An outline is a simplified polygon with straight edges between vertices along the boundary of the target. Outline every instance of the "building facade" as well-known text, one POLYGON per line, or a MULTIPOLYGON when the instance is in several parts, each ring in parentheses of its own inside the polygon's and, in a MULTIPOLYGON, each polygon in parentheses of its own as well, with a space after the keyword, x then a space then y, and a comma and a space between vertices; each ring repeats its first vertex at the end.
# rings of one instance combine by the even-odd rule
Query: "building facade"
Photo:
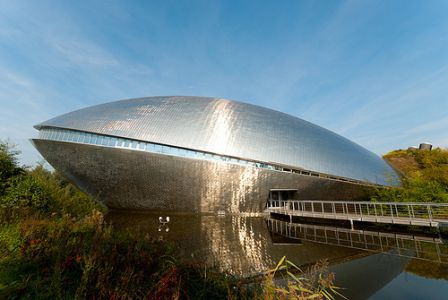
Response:
POLYGON ((391 167, 378 156, 358 145, 328 130, 293 116, 261 107, 225 99, 198 97, 150 97, 113 102, 90 107, 59 116, 35 126, 39 131, 39 137, 31 141, 48 162, 81 189, 112 208, 140 208, 162 210, 206 212, 256 213, 263 210, 269 197, 276 198, 334 200, 362 199, 370 186, 392 186, 398 184, 398 177, 391 167))

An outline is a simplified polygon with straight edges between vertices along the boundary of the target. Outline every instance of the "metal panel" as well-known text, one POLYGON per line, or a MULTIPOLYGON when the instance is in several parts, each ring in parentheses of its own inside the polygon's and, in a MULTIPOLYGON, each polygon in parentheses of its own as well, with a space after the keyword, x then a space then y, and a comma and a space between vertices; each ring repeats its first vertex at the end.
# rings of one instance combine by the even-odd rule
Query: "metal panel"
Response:
POLYGON ((298 118, 279 112, 257 106, 224 99, 197 97, 151 97, 118 101, 90 107, 69 113, 49 120, 36 126, 39 130, 42 126, 66 128, 146 141, 261 161, 287 165, 323 173, 386 185, 397 185, 388 178, 398 178, 391 167, 376 155, 360 146, 328 130, 298 118))
POLYGON ((296 199, 327 200, 341 199, 350 200, 365 199, 366 187, 359 185, 292 173, 280 172, 228 163, 187 158, 161 154, 64 142, 34 139, 34 144, 47 161, 81 189, 112 208, 137 208, 199 212, 211 212, 224 211, 232 213, 259 213, 264 210, 270 189, 297 189, 296 199))

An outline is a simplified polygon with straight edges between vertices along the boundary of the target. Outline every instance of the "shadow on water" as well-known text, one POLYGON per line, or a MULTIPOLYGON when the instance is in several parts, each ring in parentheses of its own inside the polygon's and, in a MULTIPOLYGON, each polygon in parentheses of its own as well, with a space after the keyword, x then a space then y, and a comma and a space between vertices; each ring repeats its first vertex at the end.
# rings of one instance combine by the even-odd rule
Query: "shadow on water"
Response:
MULTIPOLYGON (((178 254, 183 260, 192 262, 199 261, 214 265, 235 275, 244 276, 256 274, 270 269, 284 256, 302 268, 321 260, 329 261, 330 270, 336 273, 336 285, 347 288, 342 293, 352 299, 365 299, 387 291, 389 286, 403 274, 410 273, 427 280, 428 284, 432 280, 443 280, 448 289, 448 246, 440 238, 432 236, 419 236, 400 233, 374 231, 370 230, 352 230, 340 227, 290 223, 266 217, 249 217, 230 215, 221 216, 194 214, 169 214, 170 221, 166 223, 167 212, 135 212, 113 211, 107 214, 106 218, 114 227, 140 231, 160 240, 169 242, 175 246, 178 254)), ((404 280, 401 288, 408 288, 404 280)), ((395 282, 393 290, 398 289, 395 282)), ((442 292, 440 288, 435 293, 442 292)))

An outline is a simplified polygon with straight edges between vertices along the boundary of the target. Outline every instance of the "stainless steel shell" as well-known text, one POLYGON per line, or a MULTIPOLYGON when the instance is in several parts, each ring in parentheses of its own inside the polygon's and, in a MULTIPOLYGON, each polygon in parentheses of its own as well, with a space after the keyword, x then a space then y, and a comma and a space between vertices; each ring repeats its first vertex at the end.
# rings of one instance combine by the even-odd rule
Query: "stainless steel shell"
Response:
POLYGON ((297 189, 295 199, 346 199, 358 200, 365 197, 365 187, 361 185, 292 173, 275 171, 246 166, 160 154, 81 144, 34 139, 34 144, 50 164, 54 166, 80 188, 111 208, 150 209, 188 212, 216 212, 223 211, 231 213, 259 213, 264 210, 270 189, 297 189))
POLYGON ((65 128, 169 145, 270 163, 280 164, 383 185, 393 185, 390 179, 398 177, 391 167, 376 155, 362 147, 330 131, 296 117, 261 107, 225 99, 197 97, 150 97, 118 101, 90 107, 76 111, 51 119, 36 126, 36 128, 47 127, 65 128))

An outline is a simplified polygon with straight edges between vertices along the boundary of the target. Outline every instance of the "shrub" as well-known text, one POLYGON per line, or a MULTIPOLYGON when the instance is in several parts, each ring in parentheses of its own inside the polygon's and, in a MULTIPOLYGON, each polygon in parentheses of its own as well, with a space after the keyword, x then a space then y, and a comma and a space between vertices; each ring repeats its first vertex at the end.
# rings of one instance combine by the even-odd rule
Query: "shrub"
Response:
POLYGON ((52 172, 39 165, 32 169, 23 168, 18 166, 17 156, 19 152, 11 149, 13 148, 8 144, 0 141, 0 209, 0 223, 10 223, 17 219, 24 218, 33 214, 49 216, 56 213, 60 216, 66 214, 78 218, 82 218, 90 214, 95 209, 103 212, 104 207, 82 192, 68 182, 56 171, 52 172))
POLYGON ((39 165, 35 168, 29 172, 29 175, 36 179, 49 197, 51 201, 50 211, 48 213, 68 214, 77 218, 81 218, 90 214, 95 209, 103 212, 106 209, 91 197, 82 192, 73 185, 67 181, 56 171, 51 172, 39 165))
POLYGON ((46 212, 50 209, 51 202, 49 193, 43 188, 40 182, 33 177, 28 175, 22 175, 13 178, 10 183, 10 185, 7 189, 5 195, 1 200, 1 207, 4 209, 10 209, 29 208, 41 212, 46 212))
POLYGON ((24 170, 18 166, 18 160, 17 156, 18 156, 20 152, 13 149, 11 145, 6 142, 0 140, 0 197, 4 194, 6 190, 10 185, 10 181, 11 179, 24 173, 24 170))

